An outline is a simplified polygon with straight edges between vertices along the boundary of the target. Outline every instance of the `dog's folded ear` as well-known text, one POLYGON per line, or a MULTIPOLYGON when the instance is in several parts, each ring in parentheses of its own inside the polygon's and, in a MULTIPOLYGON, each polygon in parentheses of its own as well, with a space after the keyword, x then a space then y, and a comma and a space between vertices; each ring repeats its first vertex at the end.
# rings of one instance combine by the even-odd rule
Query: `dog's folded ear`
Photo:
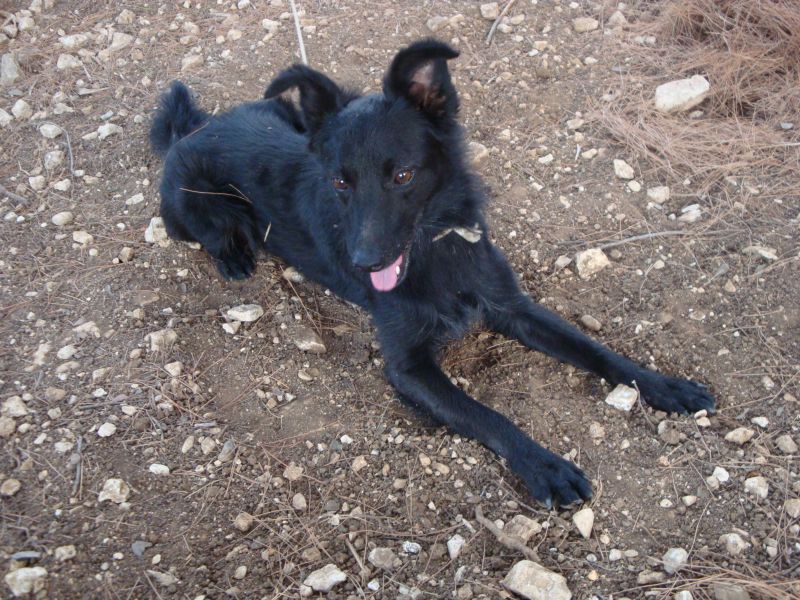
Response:
POLYGON ((384 79, 384 92, 387 97, 404 98, 413 106, 431 116, 437 117, 454 115, 458 109, 458 98, 447 67, 447 61, 456 57, 460 54, 449 46, 434 39, 428 39, 415 43, 399 52, 394 58, 384 79))
POLYGON ((270 99, 292 88, 298 88, 300 95, 300 105, 306 127, 313 133, 319 129, 325 119, 339 110, 354 97, 344 91, 334 82, 329 78, 321 73, 303 65, 295 65, 280 73, 269 85, 264 94, 264 99, 270 99))

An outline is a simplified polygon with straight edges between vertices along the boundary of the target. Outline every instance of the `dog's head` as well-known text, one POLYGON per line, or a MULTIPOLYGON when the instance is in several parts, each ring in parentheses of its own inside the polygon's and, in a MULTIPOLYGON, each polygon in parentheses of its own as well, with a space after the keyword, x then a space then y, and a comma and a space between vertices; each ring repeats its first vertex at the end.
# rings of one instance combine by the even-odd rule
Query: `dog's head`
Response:
POLYGON ((436 40, 425 40, 412 45, 395 55, 384 80, 383 93, 362 97, 346 92, 326 76, 304 66, 295 66, 281 73, 270 85, 265 94, 268 99, 294 87, 299 88, 301 112, 310 136, 310 147, 319 157, 326 170, 327 183, 338 198, 347 250, 353 265, 370 273, 372 286, 379 291, 390 291, 399 285, 407 274, 417 229, 434 195, 454 173, 448 154, 458 150, 449 148, 459 103, 447 67, 447 60, 457 57, 459 52, 436 40))

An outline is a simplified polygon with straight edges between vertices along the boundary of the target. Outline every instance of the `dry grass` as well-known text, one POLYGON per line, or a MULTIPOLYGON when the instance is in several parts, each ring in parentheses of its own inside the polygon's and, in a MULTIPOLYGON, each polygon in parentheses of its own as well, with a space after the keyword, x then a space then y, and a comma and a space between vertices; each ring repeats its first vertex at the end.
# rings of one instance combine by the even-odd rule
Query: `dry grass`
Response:
POLYGON ((630 46, 639 70, 625 78, 628 85, 641 85, 643 93, 637 97, 628 91, 619 96, 624 99, 602 107, 597 114, 599 121, 615 138, 676 176, 694 176, 702 190, 707 190, 725 176, 768 177, 770 191, 777 194, 797 189, 797 169, 800 157, 800 60, 800 4, 794 0, 677 0, 657 5, 662 9, 637 31, 655 34, 661 45, 657 51, 643 46, 630 46), (704 115, 694 120, 684 113, 668 115, 655 111, 652 104, 653 91, 659 83, 696 74, 705 75, 711 84, 711 92, 701 108, 704 115), (779 125, 783 122, 794 122, 795 130, 783 131, 779 125))
POLYGON ((666 588, 663 584, 651 587, 650 591, 655 592, 657 597, 670 598, 677 592, 683 590, 689 590, 697 600, 710 600, 717 597, 716 590, 722 588, 745 590, 753 599, 768 600, 783 600, 791 598, 797 598, 800 593, 800 579, 787 572, 770 572, 748 563, 737 563, 737 570, 720 566, 719 561, 704 563, 700 561, 681 571, 679 577, 666 588))

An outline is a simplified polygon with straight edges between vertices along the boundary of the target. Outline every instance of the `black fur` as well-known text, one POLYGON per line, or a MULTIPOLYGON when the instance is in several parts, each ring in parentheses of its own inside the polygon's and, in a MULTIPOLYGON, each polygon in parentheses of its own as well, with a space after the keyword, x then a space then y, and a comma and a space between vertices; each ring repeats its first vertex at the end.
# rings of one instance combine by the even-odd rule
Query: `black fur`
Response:
POLYGON ((579 468, 535 443, 506 418, 476 401, 450 382, 437 365, 436 354, 444 342, 462 335, 476 320, 535 349, 604 377, 612 384, 636 382, 648 404, 671 413, 714 409, 714 401, 702 385, 649 371, 607 349, 523 295, 505 258, 490 242, 482 209, 484 198, 465 161, 463 135, 456 119, 458 100, 446 63, 458 53, 438 41, 425 40, 399 52, 386 75, 383 93, 362 97, 342 90, 325 75, 297 65, 278 75, 262 99, 212 118, 195 108, 184 85, 174 83, 154 121, 151 137, 156 152, 166 154, 162 186, 162 215, 172 238, 199 241, 215 260, 223 277, 236 279, 251 276, 260 248, 285 260, 312 279, 371 312, 385 355, 387 377, 404 399, 462 435, 478 439, 508 461, 534 497, 547 505, 565 505, 591 497, 591 487, 579 468), (268 99, 295 86, 300 91, 300 112, 283 99, 268 99))

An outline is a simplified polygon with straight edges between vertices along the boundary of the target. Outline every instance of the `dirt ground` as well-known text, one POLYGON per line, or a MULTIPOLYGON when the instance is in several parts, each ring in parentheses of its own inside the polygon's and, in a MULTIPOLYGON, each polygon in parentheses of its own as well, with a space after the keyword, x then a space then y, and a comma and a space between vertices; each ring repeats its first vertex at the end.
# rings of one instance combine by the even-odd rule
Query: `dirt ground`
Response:
MULTIPOLYGON (((797 196, 774 197, 760 180, 740 179, 701 195, 691 180, 675 180, 611 142, 586 116, 609 94, 652 94, 625 86, 626 32, 607 23, 610 4, 517 1, 489 47, 484 42, 492 22, 481 16, 477 1, 372 2, 300 0, 309 64, 358 89, 375 90, 396 49, 431 32, 463 52, 451 65, 469 138, 489 151, 477 167, 487 184, 492 238, 508 255, 530 295, 575 323, 593 316, 597 338, 642 364, 707 383, 719 400, 719 412, 708 419, 662 415, 640 406, 624 413, 603 402, 610 389, 603 382, 499 337, 476 331, 442 357, 447 372, 476 397, 507 415, 535 439, 578 462, 594 481, 593 528, 585 539, 571 521, 576 509, 554 512, 534 505, 515 476, 488 449, 432 426, 400 404, 382 375, 382 362, 368 316, 310 282, 289 282, 279 261, 262 256, 255 277, 243 283, 224 282, 204 254, 181 243, 146 243, 145 230, 158 211, 159 162, 147 147, 148 124, 158 94, 175 77, 190 85, 205 108, 220 110, 261 95, 270 77, 299 58, 287 0, 139 2, 35 1, 33 7, 3 1, 1 54, 14 55, 20 74, 0 88, 0 106, 10 117, 0 130, 0 183, 15 196, 0 195, 0 336, 0 436, 0 545, 7 598, 21 566, 41 596, 55 598, 287 598, 324 595, 301 586, 309 574, 331 563, 347 577, 326 595, 331 598, 512 598, 500 582, 522 557, 476 520, 476 507, 500 527, 522 514, 542 566, 564 576, 574 598, 669 598, 686 589, 696 598, 800 597, 799 429, 800 331, 797 196), (664 231, 680 232, 605 248, 612 264, 586 280, 557 258, 633 236, 664 231), (265 314, 253 323, 230 324, 225 311, 239 304, 259 304, 265 314), (302 327, 321 335, 326 353, 304 353, 293 342, 302 327), (687 551, 686 564, 675 574, 665 572, 664 555, 672 547, 687 551), (626 159, 642 189, 615 176, 612 159, 626 159), (660 206, 647 197, 646 188, 670 185, 671 197, 660 206), (598 29, 578 34, 571 20, 585 15, 599 19, 598 29), (690 204, 699 204, 699 220, 677 219, 690 204), (724 437, 741 426, 739 443, 724 437)), ((623 13, 636 22, 635 1, 623 13)))

